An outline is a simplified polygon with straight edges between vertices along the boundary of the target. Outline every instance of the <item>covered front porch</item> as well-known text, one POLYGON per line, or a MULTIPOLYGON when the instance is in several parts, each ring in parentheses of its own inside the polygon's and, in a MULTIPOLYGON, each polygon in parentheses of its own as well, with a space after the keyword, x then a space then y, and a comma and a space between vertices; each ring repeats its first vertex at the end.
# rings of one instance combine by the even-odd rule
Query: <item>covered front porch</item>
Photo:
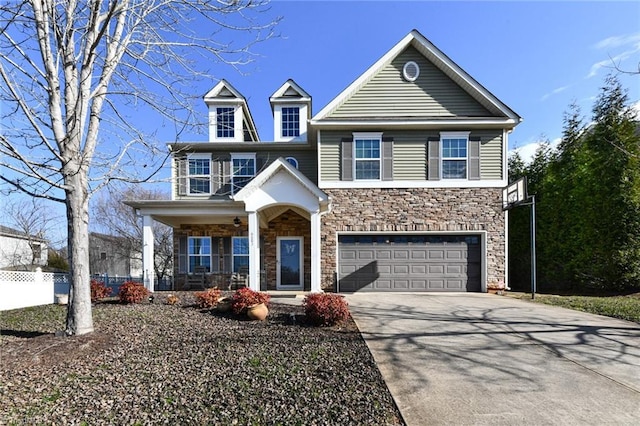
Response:
POLYGON ((152 223, 157 221, 167 224, 174 229, 174 280, 177 289, 216 287, 223 289, 245 285, 256 291, 321 291, 320 256, 320 231, 321 215, 330 209, 329 197, 284 159, 277 159, 231 198, 218 199, 149 201, 127 201, 143 218, 143 268, 147 289, 153 281, 153 263, 154 256, 152 223))

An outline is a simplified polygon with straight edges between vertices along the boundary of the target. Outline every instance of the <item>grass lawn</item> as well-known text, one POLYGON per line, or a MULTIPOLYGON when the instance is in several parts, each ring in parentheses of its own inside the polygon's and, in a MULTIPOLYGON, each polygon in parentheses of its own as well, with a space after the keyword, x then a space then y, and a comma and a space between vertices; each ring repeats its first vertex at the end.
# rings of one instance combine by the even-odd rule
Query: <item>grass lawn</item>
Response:
POLYGON ((181 306, 165 305, 166 295, 157 293, 155 304, 123 305, 115 303, 98 303, 93 309, 96 332, 80 337, 56 337, 52 333, 63 328, 67 308, 53 305, 2 312, 0 316, 0 424, 141 424, 338 425, 403 425, 403 421, 363 339, 352 320, 339 327, 314 327, 306 324, 302 306, 272 300, 267 321, 249 321, 231 314, 195 308, 192 294, 180 293, 181 306))
MULTIPOLYGON (((633 294, 635 295, 598 297, 594 296, 565 296, 542 294, 536 294, 534 302, 558 306, 600 315, 607 316, 640 323, 640 293, 633 294)), ((531 294, 521 293, 511 295, 519 298, 531 300, 531 294)))

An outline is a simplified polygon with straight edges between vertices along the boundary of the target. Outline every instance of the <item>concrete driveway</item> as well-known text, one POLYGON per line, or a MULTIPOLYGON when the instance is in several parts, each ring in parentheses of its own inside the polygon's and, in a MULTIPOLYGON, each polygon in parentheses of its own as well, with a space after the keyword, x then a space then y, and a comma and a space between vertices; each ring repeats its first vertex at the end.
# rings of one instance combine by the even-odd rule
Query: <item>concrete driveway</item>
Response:
POLYGON ((636 425, 640 424, 640 328, 638 324, 505 297, 485 294, 377 294, 348 294, 350 309, 404 418, 408 425, 522 425, 636 425))

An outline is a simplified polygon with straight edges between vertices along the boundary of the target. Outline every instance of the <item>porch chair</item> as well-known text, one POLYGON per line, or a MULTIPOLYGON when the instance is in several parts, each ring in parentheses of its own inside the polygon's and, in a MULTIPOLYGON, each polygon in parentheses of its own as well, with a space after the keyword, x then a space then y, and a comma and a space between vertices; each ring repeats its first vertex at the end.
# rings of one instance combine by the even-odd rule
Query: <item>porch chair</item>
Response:
POLYGON ((237 273, 232 273, 231 277, 230 277, 228 290, 232 290, 241 288, 248 287, 248 267, 244 266, 240 266, 237 273))
POLYGON ((190 289, 197 288, 205 289, 206 267, 200 266, 196 266, 193 274, 188 275, 187 278, 186 289, 190 289))

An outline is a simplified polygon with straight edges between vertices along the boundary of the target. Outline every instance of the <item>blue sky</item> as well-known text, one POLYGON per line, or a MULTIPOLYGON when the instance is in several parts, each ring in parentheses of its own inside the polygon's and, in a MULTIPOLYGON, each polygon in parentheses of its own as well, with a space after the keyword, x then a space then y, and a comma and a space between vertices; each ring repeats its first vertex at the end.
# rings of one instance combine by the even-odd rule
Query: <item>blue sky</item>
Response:
MULTIPOLYGON (((574 99, 580 105, 585 116, 589 118, 594 100, 614 60, 623 68, 637 71, 640 60, 640 2, 467 2, 459 1, 445 2, 423 1, 400 2, 276 1, 272 3, 271 14, 284 17, 277 29, 282 37, 259 45, 256 50, 259 55, 254 63, 243 69, 245 76, 230 68, 220 67, 218 76, 229 80, 247 99, 262 140, 273 140, 273 124, 268 98, 287 78, 292 78, 313 96, 313 112, 316 113, 408 33, 415 28, 489 90, 525 119, 510 136, 510 148, 532 144, 545 137, 552 141, 561 135, 563 114, 574 99)), ((621 79, 633 104, 640 101, 640 76, 621 75, 621 79)), ((205 140, 200 134, 191 139, 205 140)), ((203 103, 201 110, 204 118, 206 109, 203 103)))

